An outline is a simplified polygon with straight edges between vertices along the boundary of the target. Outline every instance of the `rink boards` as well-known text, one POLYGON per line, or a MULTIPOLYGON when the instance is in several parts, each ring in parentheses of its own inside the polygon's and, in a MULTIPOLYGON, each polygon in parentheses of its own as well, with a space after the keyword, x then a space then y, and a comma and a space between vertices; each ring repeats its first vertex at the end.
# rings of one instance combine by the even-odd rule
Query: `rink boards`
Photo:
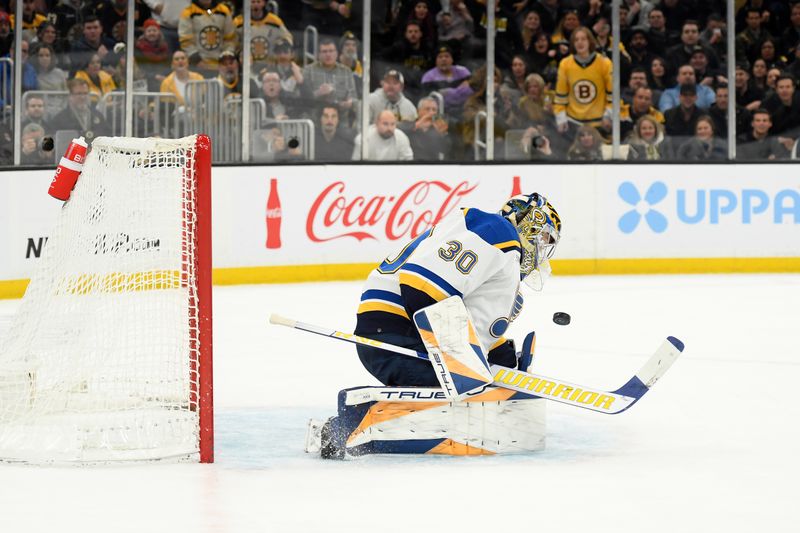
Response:
MULTIPOLYGON (((515 190, 542 192, 556 206, 565 225, 554 265, 555 274, 743 272, 800 272, 800 174, 793 164, 755 165, 606 165, 385 165, 256 167, 213 167, 213 246, 214 282, 219 284, 304 281, 362 278, 378 262, 445 215, 465 205, 495 212, 515 190), (271 179, 276 179, 280 208, 269 211, 272 221, 267 225, 267 201, 271 179), (267 247, 267 231, 279 227, 280 247, 267 247)), ((62 203, 46 195, 52 171, 8 171, 0 173, 0 298, 21 296, 62 203)), ((133 239, 154 236, 129 236, 133 239)))

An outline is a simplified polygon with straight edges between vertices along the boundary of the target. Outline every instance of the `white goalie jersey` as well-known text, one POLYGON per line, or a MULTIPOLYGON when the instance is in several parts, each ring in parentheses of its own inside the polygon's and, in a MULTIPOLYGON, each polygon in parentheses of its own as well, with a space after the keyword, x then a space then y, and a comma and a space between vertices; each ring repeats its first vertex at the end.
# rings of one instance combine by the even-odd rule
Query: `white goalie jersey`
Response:
POLYGON ((394 329, 399 333, 415 329, 410 319, 415 311, 454 295, 462 298, 472 318, 474 326, 483 347, 487 352, 505 343, 503 335, 507 329, 519 286, 521 249, 518 234, 514 226, 499 214, 485 212, 475 209, 464 209, 452 213, 408 244, 397 254, 384 260, 369 276, 364 287, 358 312, 357 334, 362 335, 394 329))

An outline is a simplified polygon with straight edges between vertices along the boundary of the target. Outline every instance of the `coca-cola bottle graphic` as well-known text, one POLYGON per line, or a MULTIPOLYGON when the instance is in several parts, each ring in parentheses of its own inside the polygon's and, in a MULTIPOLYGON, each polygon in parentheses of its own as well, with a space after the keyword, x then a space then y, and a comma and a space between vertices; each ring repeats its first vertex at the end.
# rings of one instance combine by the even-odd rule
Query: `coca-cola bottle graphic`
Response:
POLYGON ((512 197, 522 194, 521 185, 520 180, 521 182, 521 180, 520 176, 514 176, 513 179, 513 183, 512 187, 511 196, 512 197))
POLYGON ((281 240, 280 236, 282 215, 280 199, 277 188, 277 178, 270 178, 270 189, 266 206, 266 248, 271 249, 276 249, 281 247, 281 240))

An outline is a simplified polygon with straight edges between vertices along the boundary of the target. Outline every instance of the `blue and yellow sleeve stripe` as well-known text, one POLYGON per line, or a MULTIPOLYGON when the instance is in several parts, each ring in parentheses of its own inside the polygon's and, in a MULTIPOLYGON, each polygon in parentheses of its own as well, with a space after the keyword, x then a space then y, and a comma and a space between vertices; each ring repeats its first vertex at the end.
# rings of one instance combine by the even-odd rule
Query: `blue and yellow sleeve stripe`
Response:
POLYGON ((399 275, 400 286, 405 285, 426 294, 435 301, 440 301, 454 295, 461 297, 463 294, 441 277, 429 270, 421 266, 411 263, 406 263, 401 269, 399 275))
POLYGON ((372 289, 364 292, 361 297, 361 301, 357 311, 359 314, 364 312, 377 311, 385 312, 400 316, 406 319, 410 319, 403 305, 401 295, 382 290, 372 289))

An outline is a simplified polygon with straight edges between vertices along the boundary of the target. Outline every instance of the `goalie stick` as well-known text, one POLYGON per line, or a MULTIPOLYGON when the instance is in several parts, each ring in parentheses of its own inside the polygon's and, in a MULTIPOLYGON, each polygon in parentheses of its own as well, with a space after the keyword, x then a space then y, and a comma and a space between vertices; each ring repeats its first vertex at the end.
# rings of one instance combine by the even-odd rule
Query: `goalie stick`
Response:
MULTIPOLYGON (((490 365, 494 385, 519 392, 606 414, 617 414, 628 409, 646 394, 650 389, 668 370, 684 349, 684 344, 676 338, 669 335, 638 372, 622 386, 613 391, 606 391, 497 365, 490 365)), ((412 357, 429 360, 429 354, 367 338, 290 319, 273 313, 269 320, 271 324, 281 325, 352 343, 365 345, 412 357)))

